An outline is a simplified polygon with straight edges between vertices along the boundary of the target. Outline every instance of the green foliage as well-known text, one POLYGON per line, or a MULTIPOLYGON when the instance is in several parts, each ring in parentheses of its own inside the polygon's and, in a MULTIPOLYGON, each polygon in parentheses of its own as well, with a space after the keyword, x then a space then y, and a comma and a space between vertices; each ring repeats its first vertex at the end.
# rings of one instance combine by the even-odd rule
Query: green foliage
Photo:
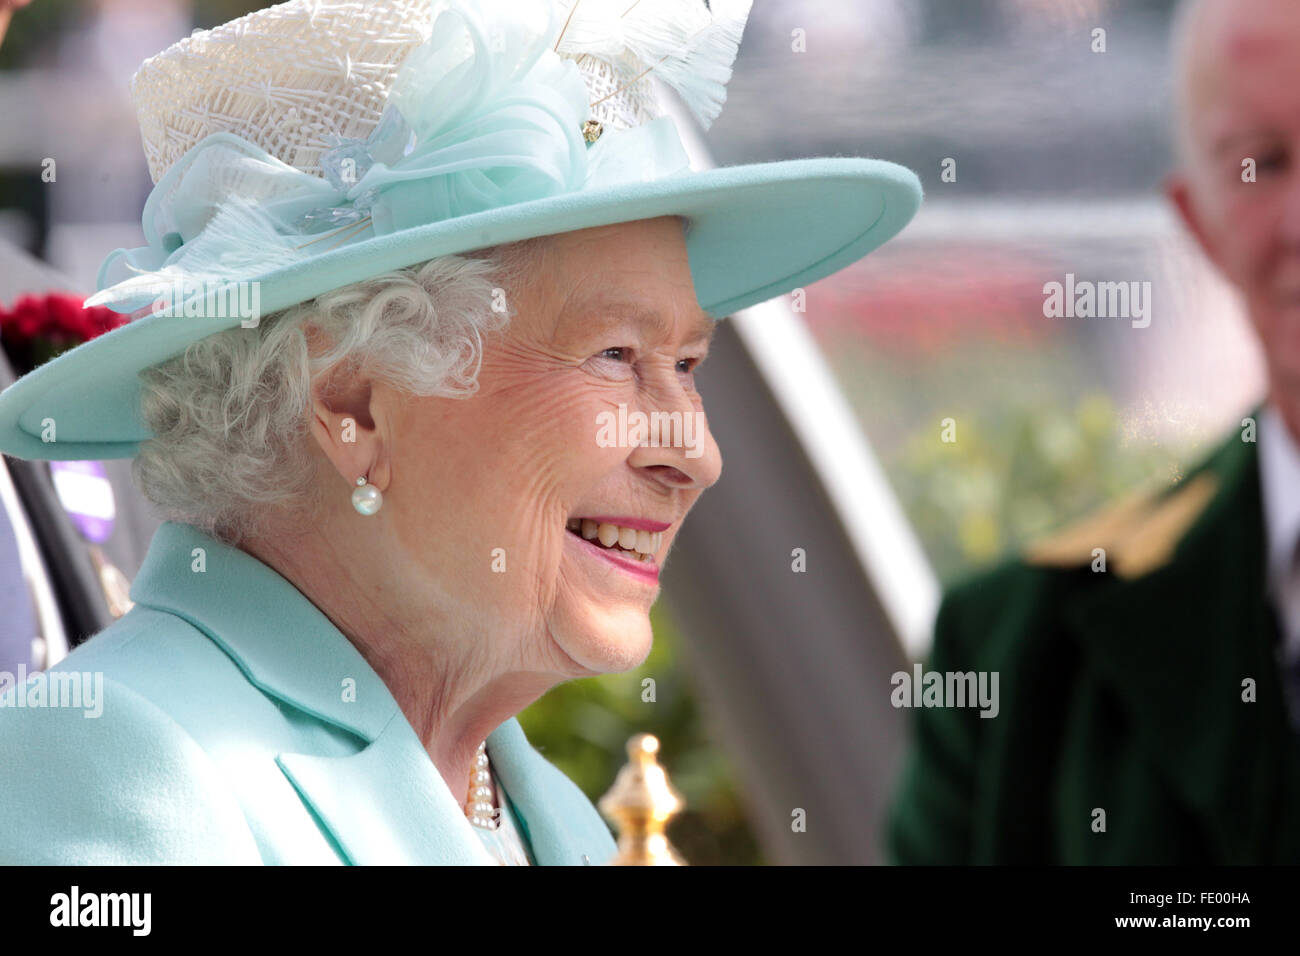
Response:
POLYGON ((1105 368, 1105 356, 1089 354, 1069 337, 1004 342, 974 334, 927 351, 903 353, 858 333, 822 335, 821 345, 858 416, 940 581, 950 584, 1146 483, 1178 480, 1181 465, 1195 456, 1193 435, 1177 443, 1151 437, 1155 428, 1130 426, 1112 401, 1109 383, 1098 380, 1098 368, 1105 368), (943 442, 944 421, 953 420, 956 441, 943 442))
POLYGON ((655 635, 654 646, 646 661, 634 671, 569 682, 556 688, 518 716, 531 742, 596 802, 611 787, 619 769, 625 764, 627 739, 640 732, 652 733, 661 741, 660 760, 687 806, 670 824, 669 837, 688 862, 697 865, 741 865, 763 863, 758 843, 748 827, 731 769, 720 747, 706 735, 681 653, 681 637, 658 605, 650 615, 655 635), (654 702, 643 701, 643 680, 654 679, 654 702))
POLYGON ((956 420, 957 441, 942 442, 939 422, 922 424, 903 444, 889 467, 904 507, 943 581, 989 563, 1092 511, 1125 492, 1154 480, 1176 478, 1181 455, 1164 446, 1124 444, 1117 411, 1105 392, 1093 392, 1071 404, 999 405, 972 420, 956 420))

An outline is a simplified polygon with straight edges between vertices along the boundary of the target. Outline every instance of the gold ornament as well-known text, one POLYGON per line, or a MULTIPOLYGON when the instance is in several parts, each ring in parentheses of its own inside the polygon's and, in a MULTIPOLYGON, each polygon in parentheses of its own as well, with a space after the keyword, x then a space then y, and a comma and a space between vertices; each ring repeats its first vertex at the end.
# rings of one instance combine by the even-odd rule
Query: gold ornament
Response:
POLYGON ((682 797, 672 786, 655 756, 659 748, 658 739, 648 734, 637 734, 627 744, 629 763, 621 769, 610 791, 601 798, 598 804, 600 811, 616 825, 619 831, 618 852, 609 865, 688 865, 670 844, 665 834, 667 821, 685 805, 682 797))

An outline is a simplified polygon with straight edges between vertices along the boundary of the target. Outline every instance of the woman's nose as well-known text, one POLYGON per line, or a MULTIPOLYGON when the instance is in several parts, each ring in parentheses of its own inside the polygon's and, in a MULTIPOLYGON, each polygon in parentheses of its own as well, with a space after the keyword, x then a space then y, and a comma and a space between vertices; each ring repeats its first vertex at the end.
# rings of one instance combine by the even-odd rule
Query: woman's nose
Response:
POLYGON ((707 417, 699 403, 679 387, 672 396, 660 393, 661 401, 643 404, 641 411, 644 416, 641 432, 642 441, 633 448, 628 462, 634 466, 647 469, 662 481, 675 487, 707 488, 717 481, 721 472, 721 455, 707 422, 707 417))

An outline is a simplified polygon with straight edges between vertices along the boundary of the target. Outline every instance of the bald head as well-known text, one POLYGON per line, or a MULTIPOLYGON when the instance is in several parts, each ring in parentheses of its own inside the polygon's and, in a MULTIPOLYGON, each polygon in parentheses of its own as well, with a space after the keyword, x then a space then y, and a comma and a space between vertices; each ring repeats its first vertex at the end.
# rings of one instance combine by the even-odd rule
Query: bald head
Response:
POLYGON ((1173 50, 1177 137, 1180 163, 1184 165, 1209 158, 1209 154, 1226 147, 1223 110, 1233 108, 1231 86, 1243 95, 1257 95, 1270 83, 1280 79, 1294 86, 1300 85, 1300 0, 1184 0, 1177 13, 1173 38, 1173 50))
POLYGON ((1271 402, 1279 409, 1293 436, 1300 443, 1300 0, 1188 0, 1180 14, 1175 42, 1180 152, 1180 168, 1170 175, 1166 190, 1185 224, 1222 275, 1240 292, 1268 367, 1271 402))

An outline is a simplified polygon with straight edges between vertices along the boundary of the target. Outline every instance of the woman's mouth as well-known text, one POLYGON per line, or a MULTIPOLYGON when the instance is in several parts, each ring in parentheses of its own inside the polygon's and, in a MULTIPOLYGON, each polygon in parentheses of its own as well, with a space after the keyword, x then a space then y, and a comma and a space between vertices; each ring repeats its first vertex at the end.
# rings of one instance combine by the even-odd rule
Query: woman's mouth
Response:
MULTIPOLYGON (((576 527, 567 527, 566 533, 574 539, 574 546, 592 557, 642 581, 648 586, 658 587, 660 568, 653 554, 621 547, 621 529, 620 540, 609 546, 604 545, 599 536, 599 526, 595 538, 586 538, 583 534, 583 524, 579 523, 576 527)), ((606 540, 610 540, 612 534, 606 531, 606 540)))
POLYGON ((566 530, 595 546, 625 559, 653 566, 654 556, 662 546, 663 531, 652 532, 598 521, 587 518, 572 518, 567 522, 566 530))

